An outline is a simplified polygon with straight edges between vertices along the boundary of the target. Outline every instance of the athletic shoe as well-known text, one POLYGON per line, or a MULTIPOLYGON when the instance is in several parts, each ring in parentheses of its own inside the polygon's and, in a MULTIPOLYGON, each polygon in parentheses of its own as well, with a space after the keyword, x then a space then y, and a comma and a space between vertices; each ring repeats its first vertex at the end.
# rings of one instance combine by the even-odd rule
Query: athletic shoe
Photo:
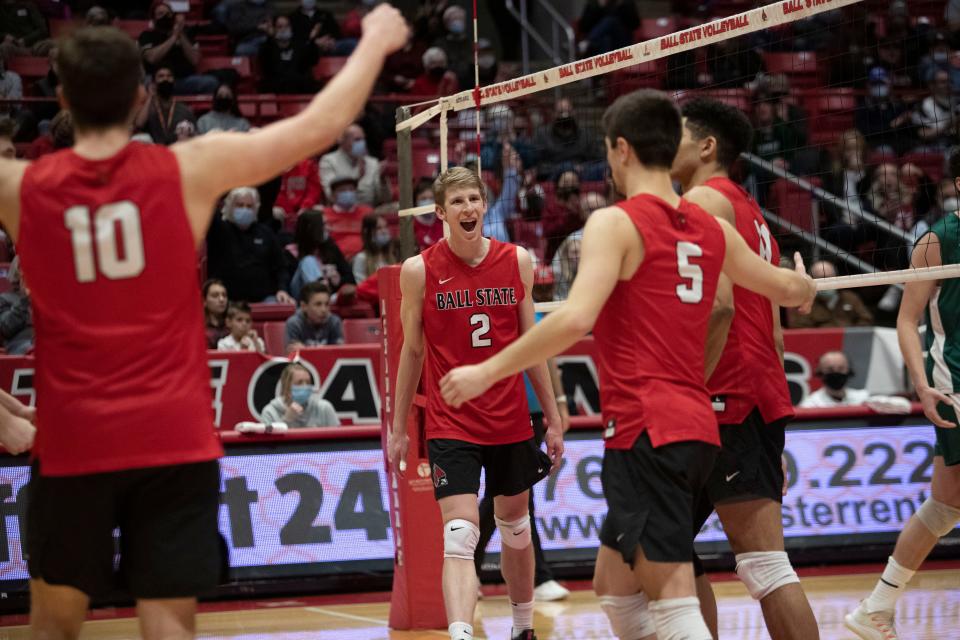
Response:
POLYGON ((570 591, 554 580, 549 580, 535 587, 534 592, 534 600, 542 602, 548 602, 562 600, 566 599, 570 595, 570 591))
POLYGON ((512 640, 537 640, 534 630, 530 629, 521 631, 518 635, 512 636, 512 640))
POLYGON ((894 611, 881 611, 867 612, 863 601, 853 612, 845 616, 845 626, 863 640, 899 640, 894 621, 894 611))

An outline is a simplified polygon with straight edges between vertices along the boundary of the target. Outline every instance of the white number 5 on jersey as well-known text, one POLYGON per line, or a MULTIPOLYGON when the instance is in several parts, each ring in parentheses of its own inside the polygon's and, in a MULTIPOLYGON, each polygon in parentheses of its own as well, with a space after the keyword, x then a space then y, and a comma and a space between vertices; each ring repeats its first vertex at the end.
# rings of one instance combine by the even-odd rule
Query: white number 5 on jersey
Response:
POLYGON ((703 257, 702 247, 694 243, 681 241, 676 244, 678 273, 686 281, 676 285, 676 294, 683 303, 692 304, 699 303, 703 297, 703 272, 700 266, 690 262, 690 258, 703 257))

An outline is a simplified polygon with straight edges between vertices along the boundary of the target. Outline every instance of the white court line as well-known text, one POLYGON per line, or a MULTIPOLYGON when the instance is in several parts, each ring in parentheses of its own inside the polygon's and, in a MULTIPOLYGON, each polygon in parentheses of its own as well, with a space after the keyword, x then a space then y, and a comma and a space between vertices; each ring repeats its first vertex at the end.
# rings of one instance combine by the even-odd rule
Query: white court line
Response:
MULTIPOLYGON (((388 621, 380 619, 341 612, 319 607, 306 607, 305 610, 312 612, 350 620, 375 624, 386 627, 388 626, 388 621)), ((420 633, 427 633, 442 636, 447 636, 448 632, 436 630, 419 630, 420 633)))

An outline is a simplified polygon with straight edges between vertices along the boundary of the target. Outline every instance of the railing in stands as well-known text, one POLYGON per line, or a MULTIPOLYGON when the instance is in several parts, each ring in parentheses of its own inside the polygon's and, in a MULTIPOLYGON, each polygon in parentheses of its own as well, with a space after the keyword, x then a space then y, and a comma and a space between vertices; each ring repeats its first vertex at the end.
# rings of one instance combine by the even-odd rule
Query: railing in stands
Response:
POLYGON ((546 42, 533 24, 528 21, 528 0, 519 0, 519 8, 514 0, 506 0, 506 8, 519 23, 522 31, 521 42, 521 54, 522 72, 525 76, 530 73, 530 61, 529 40, 532 38, 550 58, 554 65, 561 65, 576 59, 576 46, 574 30, 566 18, 555 9, 550 2, 543 0, 536 1, 550 19, 552 36, 552 46, 546 42), (567 57, 561 57, 561 32, 567 49, 567 57))

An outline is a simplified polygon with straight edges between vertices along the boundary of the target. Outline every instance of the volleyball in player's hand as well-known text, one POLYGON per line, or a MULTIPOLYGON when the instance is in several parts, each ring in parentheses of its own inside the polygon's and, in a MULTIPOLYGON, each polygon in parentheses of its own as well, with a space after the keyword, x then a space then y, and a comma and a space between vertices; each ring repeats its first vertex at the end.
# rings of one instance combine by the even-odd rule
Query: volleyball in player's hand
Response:
POLYGON ((795 252, 794 257, 795 271, 806 278, 810 286, 810 290, 807 302, 798 307, 798 312, 804 315, 810 313, 816 294, 816 287, 811 277, 807 274, 801 254, 799 252, 795 252))
POLYGON ((453 407, 458 408, 465 402, 477 397, 486 391, 493 384, 480 365, 470 365, 455 368, 449 372, 442 378, 440 386, 442 395, 445 402, 453 407))
POLYGON ((0 442, 6 450, 12 454, 20 454, 30 449, 33 443, 36 429, 30 422, 23 418, 11 415, 0 424, 0 442))
POLYGON ((409 35, 409 28, 402 14, 395 8, 388 4, 381 4, 363 18, 362 29, 364 39, 381 44, 387 54, 392 53, 402 47, 407 43, 409 35))

